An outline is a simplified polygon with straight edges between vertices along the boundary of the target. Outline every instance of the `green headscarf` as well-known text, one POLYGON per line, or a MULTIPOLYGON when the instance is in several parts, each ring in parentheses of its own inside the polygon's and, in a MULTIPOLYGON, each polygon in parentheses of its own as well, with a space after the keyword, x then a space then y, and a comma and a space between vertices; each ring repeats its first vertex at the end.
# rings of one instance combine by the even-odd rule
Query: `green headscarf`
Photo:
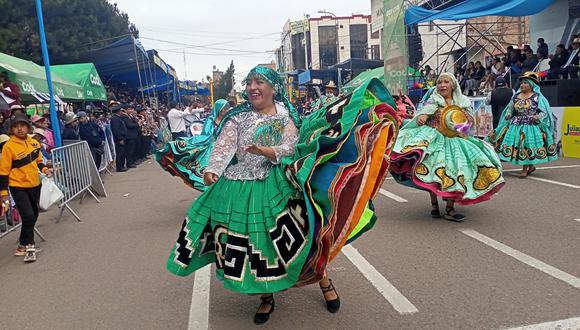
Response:
MULTIPOLYGON (((245 84, 257 77, 264 80, 273 87, 275 92, 274 96, 274 100, 283 103, 289 111, 289 115, 295 125, 299 128, 301 124, 301 120, 298 113, 287 97, 283 80, 277 72, 269 68, 261 66, 255 66, 248 74, 244 80, 245 84)), ((246 91, 243 91, 242 96, 246 101, 229 112, 224 118, 223 123, 233 116, 245 111, 252 111, 253 107, 249 101, 249 97, 246 91)))
POLYGON ((228 101, 224 99, 218 99, 214 104, 211 115, 214 119, 217 118, 217 117, 222 109, 228 105, 228 101))

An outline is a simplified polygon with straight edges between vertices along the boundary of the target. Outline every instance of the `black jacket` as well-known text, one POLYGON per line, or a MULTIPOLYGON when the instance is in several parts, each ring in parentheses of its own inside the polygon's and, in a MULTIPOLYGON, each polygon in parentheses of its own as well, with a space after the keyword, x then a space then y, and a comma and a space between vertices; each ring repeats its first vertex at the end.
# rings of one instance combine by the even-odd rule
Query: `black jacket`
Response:
POLYGON ((500 118, 503 111, 508 104, 511 100, 513 96, 513 90, 508 87, 500 87, 502 88, 497 88, 492 91, 491 96, 490 104, 492 108, 493 122, 493 127, 496 128, 501 118, 500 118))
POLYGON ((559 54, 554 55, 554 57, 549 63, 551 69, 554 69, 559 68, 565 64, 567 62, 568 58, 569 55, 567 51, 564 51, 562 54, 558 55, 559 54))
POLYGON ((127 139, 127 128, 125 122, 122 117, 116 114, 112 116, 110 124, 114 139, 115 143, 127 139))
POLYGON ((99 147, 104 140, 101 129, 97 124, 92 121, 90 121, 85 124, 79 122, 79 134, 80 138, 88 143, 90 147, 99 147))
POLYGON ((139 134, 139 127, 137 119, 127 116, 122 117, 122 118, 127 128, 127 139, 131 140, 137 138, 139 134))
POLYGON ((77 130, 76 129, 69 126, 65 126, 65 127, 62 134, 62 140, 79 140, 79 135, 77 130))
POLYGON ((533 71, 538 64, 539 63, 538 59, 534 54, 531 59, 527 59, 527 58, 523 61, 522 70, 524 72, 533 71))
POLYGON ((472 75, 471 78, 477 80, 481 80, 485 75, 485 69, 484 67, 480 67, 480 68, 475 70, 472 75))

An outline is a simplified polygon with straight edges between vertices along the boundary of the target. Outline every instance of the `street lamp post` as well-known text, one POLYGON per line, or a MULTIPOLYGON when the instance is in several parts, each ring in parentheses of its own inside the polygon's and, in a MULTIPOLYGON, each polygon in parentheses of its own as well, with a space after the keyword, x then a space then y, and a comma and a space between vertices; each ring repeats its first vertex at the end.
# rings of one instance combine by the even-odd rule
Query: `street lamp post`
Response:
POLYGON ((309 15, 305 15, 303 25, 304 46, 305 52, 305 70, 307 70, 309 69, 308 60, 308 50, 306 26, 308 24, 309 26, 309 20, 310 16, 309 15))
POLYGON ((214 86, 213 79, 211 77, 207 76, 206 78, 208 79, 210 86, 210 101, 212 108, 214 104, 214 86))

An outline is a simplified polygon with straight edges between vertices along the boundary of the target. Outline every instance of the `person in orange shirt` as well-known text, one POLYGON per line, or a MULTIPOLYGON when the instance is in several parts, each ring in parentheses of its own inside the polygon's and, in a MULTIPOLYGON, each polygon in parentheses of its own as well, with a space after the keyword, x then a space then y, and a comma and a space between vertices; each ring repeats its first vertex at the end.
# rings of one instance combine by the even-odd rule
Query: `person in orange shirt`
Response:
POLYGON ((24 262, 35 262, 38 250, 35 245, 34 238, 34 229, 38 217, 41 186, 39 171, 48 176, 52 176, 52 170, 44 165, 42 156, 40 143, 28 135, 32 130, 32 125, 28 117, 22 114, 18 114, 11 117, 8 124, 11 136, 4 146, 0 160, 0 201, 5 209, 9 204, 9 189, 22 220, 21 232, 18 246, 15 253, 16 256, 24 256, 24 262))

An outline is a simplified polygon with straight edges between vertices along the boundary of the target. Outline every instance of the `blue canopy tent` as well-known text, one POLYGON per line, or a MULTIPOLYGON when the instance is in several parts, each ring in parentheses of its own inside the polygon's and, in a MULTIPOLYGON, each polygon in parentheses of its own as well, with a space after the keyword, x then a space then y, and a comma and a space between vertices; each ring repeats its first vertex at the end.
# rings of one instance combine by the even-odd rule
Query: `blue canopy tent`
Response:
POLYGON ((299 85, 304 85, 310 83, 314 79, 318 79, 323 81, 327 81, 332 80, 337 81, 337 71, 335 70, 325 69, 327 70, 306 70, 303 72, 299 73, 298 77, 298 81, 299 85))
POLYGON ((503 31, 497 35, 493 35, 492 28, 502 21, 504 17, 522 17, 537 14, 553 4, 555 0, 437 0, 427 2, 421 6, 409 6, 405 12, 405 24, 411 27, 417 24, 429 22, 447 37, 446 42, 439 42, 436 52, 426 59, 421 59, 424 65, 437 55, 447 56, 443 62, 437 61, 438 66, 435 71, 439 73, 458 64, 463 64, 469 56, 474 56, 481 52, 483 52, 492 57, 505 53, 504 45, 497 39, 510 31, 503 31), (494 22, 484 23, 472 23, 468 21, 461 22, 440 24, 434 23, 435 20, 446 20, 453 21, 464 20, 485 16, 493 16, 498 17, 494 22), (463 45, 458 42, 460 37, 464 37, 467 42, 463 45), (449 57, 454 56, 454 61, 450 66, 449 57), (440 50, 447 48, 446 52, 440 55, 440 50), (470 51, 475 48, 476 53, 470 55, 470 51), (450 26, 458 27, 455 31, 450 26))
POLYGON ((83 62, 91 62, 95 65, 100 76, 105 84, 118 83, 124 83, 128 86, 134 89, 140 88, 146 84, 145 69, 149 64, 149 60, 146 52, 138 40, 131 36, 127 36, 111 44, 99 49, 88 51, 80 57, 83 62))
POLYGON ((176 80, 177 76, 174 69, 160 58, 156 50, 152 50, 146 51, 138 40, 131 36, 127 36, 102 48, 90 51, 81 56, 82 60, 94 63, 104 83, 108 85, 118 85, 122 84, 131 89, 140 92, 143 98, 145 98, 145 92, 149 98, 152 96, 157 97, 157 92, 163 92, 169 94, 168 96, 176 100, 176 80))
POLYGON ((410 6, 405 13, 405 23, 408 25, 427 22, 431 22, 435 20, 459 20, 487 16, 510 16, 517 17, 533 15, 542 11, 552 4, 555 0, 464 0, 445 9, 429 9, 419 6, 410 6))
POLYGON ((179 91, 182 96, 185 95, 191 95, 210 96, 210 92, 208 88, 204 84, 193 81, 179 81, 179 91))
POLYGON ((144 68, 145 74, 149 79, 147 84, 142 88, 143 92, 147 93, 156 97, 158 92, 164 92, 172 95, 173 100, 177 100, 177 86, 176 82, 177 78, 174 69, 159 57, 157 50, 148 50, 147 53, 149 61, 148 62, 147 67, 144 68))

